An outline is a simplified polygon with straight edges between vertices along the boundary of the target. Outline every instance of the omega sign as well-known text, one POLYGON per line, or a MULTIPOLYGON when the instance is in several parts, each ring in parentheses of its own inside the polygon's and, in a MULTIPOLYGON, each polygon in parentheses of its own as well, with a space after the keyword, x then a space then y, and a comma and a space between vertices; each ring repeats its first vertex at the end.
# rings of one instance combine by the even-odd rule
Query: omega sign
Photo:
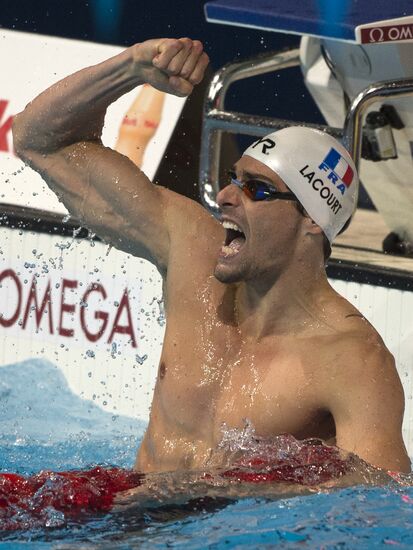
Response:
POLYGON ((20 330, 40 332, 45 336, 54 335, 67 338, 84 339, 90 342, 101 342, 108 345, 120 336, 133 348, 138 347, 128 289, 119 289, 116 303, 110 299, 104 285, 100 283, 91 283, 82 290, 80 281, 63 277, 56 285, 50 278, 39 285, 34 275, 31 281, 23 279, 20 274, 12 269, 6 269, 0 272, 0 329, 14 329, 20 326, 20 330))
POLYGON ((386 26, 367 28, 361 29, 361 44, 378 43, 398 41, 413 40, 413 24, 402 24, 400 25, 386 26))

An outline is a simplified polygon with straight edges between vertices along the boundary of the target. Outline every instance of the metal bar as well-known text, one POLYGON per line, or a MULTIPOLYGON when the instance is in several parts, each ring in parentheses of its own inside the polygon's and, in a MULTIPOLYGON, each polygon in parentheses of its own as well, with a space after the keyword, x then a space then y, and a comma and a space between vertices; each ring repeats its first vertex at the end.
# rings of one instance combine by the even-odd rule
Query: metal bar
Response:
MULTIPOLYGON (((211 130, 218 129, 231 133, 240 133, 255 136, 263 136, 273 131, 291 126, 291 120, 283 119, 272 117, 264 117, 255 115, 251 115, 232 111, 227 111, 213 110, 209 113, 208 120, 208 126, 211 130)), ((327 126, 321 125, 302 122, 294 122, 294 125, 298 125, 325 131, 327 126)), ((328 133, 340 140, 343 135, 343 130, 339 128, 328 127, 328 133)))
POLYGON ((213 109, 224 109, 224 104, 227 90, 230 85, 236 81, 291 67, 299 66, 300 62, 299 57, 299 49, 294 48, 277 53, 272 52, 259 55, 249 59, 228 64, 216 72, 210 84, 204 106, 204 113, 206 114, 213 109))
MULTIPOLYGON (((204 105, 204 117, 201 142, 199 178, 200 193, 203 204, 217 216, 218 208, 214 198, 219 188, 219 171, 222 129, 214 115, 232 118, 232 132, 241 132, 258 136, 263 135, 262 131, 268 130, 269 126, 261 128, 256 120, 248 118, 253 115, 225 112, 224 108, 226 93, 230 85, 236 81, 285 68, 299 66, 299 49, 291 49, 277 54, 271 53, 263 54, 254 58, 226 65, 214 75, 208 90, 204 105), (235 117, 239 119, 242 129, 237 129, 235 117)), ((266 117, 262 117, 262 122, 271 120, 266 117)), ((276 125, 269 128, 276 129, 276 125)))
POLYGON ((94 235, 94 236, 85 228, 81 228, 81 223, 73 218, 63 214, 17 205, 4 203, 0 203, 0 226, 23 231, 29 231, 39 233, 45 233, 52 235, 72 236, 73 238, 80 239, 86 238, 90 240, 101 240, 94 235))
POLYGON ((409 78, 395 81, 385 81, 376 83, 370 86, 358 94, 354 99, 348 111, 344 125, 343 138, 343 143, 350 153, 353 159, 357 169, 358 169, 361 154, 362 138, 362 130, 363 116, 367 109, 374 103, 380 100, 399 98, 413 96, 413 79, 409 78))
MULTIPOLYGON (((235 81, 282 69, 299 65, 299 49, 293 49, 276 54, 272 53, 259 56, 253 59, 227 65, 215 74, 211 82, 204 105, 204 116, 200 156, 200 166, 199 183, 201 198, 205 206, 218 216, 219 210, 214 198, 219 189, 219 169, 222 132, 239 133, 256 136, 262 136, 271 131, 291 126, 292 122, 288 120, 237 113, 224 110, 225 99, 228 88, 235 81)), ((375 83, 359 93, 353 101, 348 111, 343 130, 326 126, 293 122, 302 125, 319 129, 327 132, 337 138, 343 138, 343 142, 351 155, 358 169, 361 152, 363 115, 372 104, 380 100, 413 96, 413 78, 375 83)))

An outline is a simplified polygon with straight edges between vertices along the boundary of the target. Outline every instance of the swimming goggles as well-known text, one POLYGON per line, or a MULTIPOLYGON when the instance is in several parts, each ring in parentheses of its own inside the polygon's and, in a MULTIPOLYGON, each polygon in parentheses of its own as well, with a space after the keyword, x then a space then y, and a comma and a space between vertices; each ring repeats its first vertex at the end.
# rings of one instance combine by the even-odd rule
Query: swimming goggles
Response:
POLYGON ((298 201, 298 199, 292 192, 281 192, 271 185, 259 179, 248 179, 243 182, 238 180, 234 171, 228 171, 228 175, 230 179, 229 183, 235 184, 237 186, 253 201, 289 200, 298 201))

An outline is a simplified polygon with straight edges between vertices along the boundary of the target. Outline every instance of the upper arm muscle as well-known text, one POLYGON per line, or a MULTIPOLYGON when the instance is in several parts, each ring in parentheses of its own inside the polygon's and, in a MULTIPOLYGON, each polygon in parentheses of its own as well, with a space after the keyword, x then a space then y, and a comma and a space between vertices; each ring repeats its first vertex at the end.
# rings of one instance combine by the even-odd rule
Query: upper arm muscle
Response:
POLYGON ((410 471, 410 464, 403 441, 401 432, 404 408, 404 398, 403 391, 391 354, 383 347, 378 350, 370 350, 367 355, 362 353, 356 358, 357 363, 351 368, 354 376, 347 376, 340 387, 340 391, 334 391, 331 400, 330 408, 336 424, 336 440, 338 446, 357 455, 371 464, 385 469, 401 471, 410 471), (357 368, 357 373, 352 369, 357 368))
POLYGON ((167 266, 170 238, 170 228, 167 221, 172 217, 167 215, 166 209, 179 208, 181 203, 190 200, 177 194, 152 184, 143 172, 138 169, 128 158, 96 142, 81 142, 69 146, 45 157, 34 153, 26 156, 30 165, 38 171, 64 204, 71 214, 110 244, 131 254, 149 259, 163 269, 167 266))

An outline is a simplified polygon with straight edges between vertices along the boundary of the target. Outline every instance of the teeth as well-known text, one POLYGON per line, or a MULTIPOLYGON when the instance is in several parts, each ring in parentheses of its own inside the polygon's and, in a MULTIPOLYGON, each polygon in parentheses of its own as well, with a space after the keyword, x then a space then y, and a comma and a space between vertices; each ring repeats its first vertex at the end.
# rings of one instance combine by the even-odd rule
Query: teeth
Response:
POLYGON ((221 252, 224 256, 228 257, 229 256, 233 256, 239 253, 239 250, 231 248, 230 246, 224 246, 221 248, 221 252))
POLYGON ((223 224, 222 224, 225 229, 231 229, 240 232, 242 232, 241 228, 239 226, 232 222, 226 221, 224 221, 223 224))

